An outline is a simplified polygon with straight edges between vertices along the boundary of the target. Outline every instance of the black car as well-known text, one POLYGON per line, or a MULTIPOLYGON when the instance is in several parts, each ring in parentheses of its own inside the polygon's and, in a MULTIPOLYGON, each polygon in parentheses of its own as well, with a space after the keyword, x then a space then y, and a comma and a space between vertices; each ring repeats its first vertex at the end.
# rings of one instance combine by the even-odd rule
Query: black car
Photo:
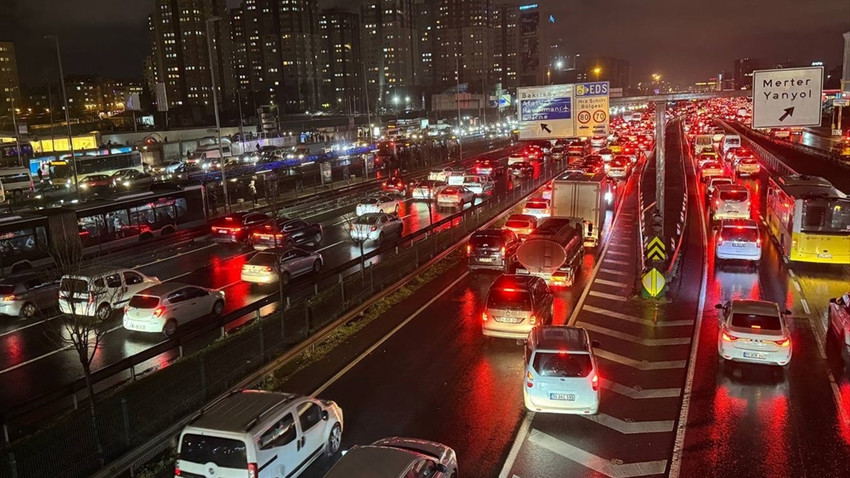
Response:
POLYGON ((511 164, 508 168, 511 176, 525 178, 533 177, 534 173, 534 166, 527 162, 519 162, 511 164))
POLYGON ((604 162, 601 156, 597 155, 592 155, 585 157, 581 165, 582 169, 589 173, 597 173, 604 172, 604 162))
POLYGON ((317 246, 321 243, 323 234, 322 226, 318 223, 310 223, 299 219, 279 218, 267 222, 255 229, 251 236, 251 242, 255 250, 265 250, 277 247, 288 247, 300 244, 312 244, 317 246))
POLYGON ((515 261, 516 251, 520 241, 516 234, 508 229, 482 229, 473 233, 467 245, 468 268, 473 270, 480 269, 488 269, 501 271, 505 273, 510 273, 515 261))
POLYGON ((501 176, 504 172, 504 168, 500 162, 490 159, 479 159, 475 161, 474 170, 476 174, 484 174, 493 177, 501 176))
POLYGON ((255 227, 268 222, 270 218, 267 214, 261 213, 235 213, 215 220, 210 228, 213 242, 234 243, 240 243, 248 241, 255 227))

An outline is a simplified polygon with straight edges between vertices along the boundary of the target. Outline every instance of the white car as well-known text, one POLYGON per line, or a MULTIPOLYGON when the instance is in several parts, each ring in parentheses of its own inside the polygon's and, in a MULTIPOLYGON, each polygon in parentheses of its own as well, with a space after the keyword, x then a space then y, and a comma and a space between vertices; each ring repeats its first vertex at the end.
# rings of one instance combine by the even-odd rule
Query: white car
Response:
POLYGON ((522 214, 532 215, 539 219, 551 216, 550 201, 542 198, 534 198, 527 201, 522 211, 522 214))
POLYGON ((127 330, 152 333, 161 333, 168 337, 173 336, 178 327, 196 319, 211 315, 216 316, 223 312, 225 303, 225 292, 177 282, 167 282, 152 286, 133 295, 128 304, 124 309, 123 326, 127 330))
POLYGON ((715 251, 718 262, 725 260, 740 260, 751 261, 756 263, 761 259, 762 251, 760 235, 758 223, 751 219, 725 219, 720 222, 715 251))
POLYGON ((525 407, 532 412, 593 415, 598 412, 600 400, 600 388, 598 366, 592 350, 600 344, 592 342, 584 328, 567 326, 538 326, 529 333, 525 346, 525 379, 522 387, 525 407))
POLYGON ((607 138, 603 136, 593 136, 590 140, 591 147, 597 148, 601 148, 607 145, 607 138))
POLYGON ((403 222, 395 215, 379 213, 368 213, 356 218, 350 226, 349 234, 352 239, 356 241, 364 241, 371 240, 380 243, 385 237, 392 236, 396 236, 401 237, 403 233, 403 222))
POLYGON ((510 165, 515 164, 513 163, 527 162, 527 158, 522 151, 516 151, 509 154, 507 164, 510 165))
POLYGON ((850 291, 837 298, 830 299, 829 312, 829 325, 835 335, 846 350, 850 351, 850 291))
POLYGON ((739 177, 752 176, 757 176, 760 172, 761 168, 759 162, 756 158, 752 157, 743 157, 735 161, 735 171, 739 177))
POLYGON ((439 190, 446 185, 445 182, 436 180, 428 179, 415 183, 411 188, 411 198, 414 200, 430 200, 434 198, 439 190))
POLYGON ((428 180, 441 182, 445 183, 450 175, 455 172, 458 172, 454 168, 450 167, 444 167, 442 168, 432 169, 429 171, 428 180))
POLYGON ((357 216, 360 216, 369 213, 397 213, 399 208, 399 202, 396 198, 386 195, 381 195, 368 198, 365 199, 356 205, 355 212, 357 216))
POLYGON ((710 217, 712 221, 718 221, 724 219, 749 219, 751 216, 751 207, 749 191, 745 186, 738 184, 716 186, 710 205, 710 217))
POLYGON ((722 176, 713 176, 715 177, 710 177, 706 183, 706 193, 709 198, 713 195, 716 189, 719 185, 730 185, 734 184, 733 178, 722 176))
POLYGON ((477 196, 483 196, 492 194, 495 184, 489 176, 483 175, 465 175, 462 186, 471 191, 477 196))
POLYGON ((373 477, 388 478, 455 478, 459 475, 456 455, 453 449, 445 445, 435 442, 409 438, 393 437, 379 440, 367 446, 355 446, 345 452, 323 478, 373 477))
POLYGON ((75 274, 66 275, 61 278, 59 290, 59 308, 62 313, 97 317, 101 320, 107 319, 114 310, 122 310, 134 294, 161 282, 155 277, 149 277, 131 269, 108 267, 95 267, 75 274))
POLYGON ((447 186, 439 191, 436 196, 436 202, 438 207, 447 207, 463 209, 465 204, 473 204, 475 199, 475 193, 468 189, 462 186, 447 186))
POLYGON ((179 469, 181 477, 261 478, 288 477, 295 478, 304 472, 317 458, 335 456, 340 449, 343 429, 343 412, 335 402, 287 393, 252 390, 240 390, 231 393, 209 406, 182 430, 179 438, 175 470, 179 469))
POLYGON ((721 162, 716 160, 705 163, 700 170, 700 176, 702 181, 705 182, 708 178, 716 176, 722 176, 726 175, 726 171, 724 166, 721 162))
POLYGON ((787 326, 785 316, 791 311, 781 311, 777 303, 773 302, 752 300, 733 300, 723 304, 717 304, 720 323, 718 335, 718 354, 724 361, 730 361, 785 366, 789 364, 792 356, 791 336, 787 326))

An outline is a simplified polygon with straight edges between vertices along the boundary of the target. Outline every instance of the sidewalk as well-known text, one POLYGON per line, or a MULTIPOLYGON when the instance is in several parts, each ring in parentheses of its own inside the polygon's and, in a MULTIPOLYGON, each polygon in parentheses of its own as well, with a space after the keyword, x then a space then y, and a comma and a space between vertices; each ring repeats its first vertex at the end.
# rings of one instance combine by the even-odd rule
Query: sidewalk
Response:
POLYGON ((529 413, 528 425, 520 430, 521 446, 511 452, 517 457, 505 476, 524 478, 543 476, 591 476, 593 471, 607 476, 661 476, 666 472, 675 436, 675 423, 679 415, 681 394, 692 337, 697 303, 692 300, 653 301, 641 299, 635 288, 642 251, 639 242, 638 206, 636 180, 628 184, 623 203, 609 234, 609 238, 596 264, 590 283, 579 301, 568 324, 584 327, 602 346, 594 350, 600 368, 601 402, 598 415, 567 416, 529 413))

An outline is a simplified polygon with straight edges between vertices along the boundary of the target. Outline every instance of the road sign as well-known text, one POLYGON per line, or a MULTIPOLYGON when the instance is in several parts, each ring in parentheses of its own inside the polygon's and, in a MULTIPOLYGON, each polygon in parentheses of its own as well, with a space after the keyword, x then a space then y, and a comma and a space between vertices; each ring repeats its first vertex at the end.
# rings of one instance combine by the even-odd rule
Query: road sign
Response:
POLYGON ((573 85, 555 85, 519 88, 517 93, 519 122, 519 139, 523 140, 540 139, 555 139, 576 136, 573 112, 573 85))
POLYGON ((511 98, 509 94, 503 94, 499 96, 498 105, 500 108, 504 108, 510 106, 511 102, 511 98))
POLYGON ((663 274, 656 269, 654 267, 644 274, 641 281, 645 291, 652 297, 657 297, 663 290, 666 284, 666 280, 663 274))
POLYGON ((821 104, 823 77, 823 67, 805 67, 768 70, 757 70, 753 72, 753 129, 813 126, 821 126, 821 104))
POLYGON ((575 99, 574 104, 575 114, 578 121, 576 132, 578 136, 589 136, 600 135, 607 136, 609 132, 609 98, 610 86, 608 81, 599 82, 581 83, 575 85, 574 91, 575 99))
POLYGON ((833 104, 834 106, 838 106, 845 107, 850 106, 850 99, 846 98, 837 98, 833 100, 833 104))
POLYGON ((665 246, 661 238, 657 236, 653 236, 647 244, 645 250, 647 260, 654 261, 662 261, 666 260, 666 255, 665 246))

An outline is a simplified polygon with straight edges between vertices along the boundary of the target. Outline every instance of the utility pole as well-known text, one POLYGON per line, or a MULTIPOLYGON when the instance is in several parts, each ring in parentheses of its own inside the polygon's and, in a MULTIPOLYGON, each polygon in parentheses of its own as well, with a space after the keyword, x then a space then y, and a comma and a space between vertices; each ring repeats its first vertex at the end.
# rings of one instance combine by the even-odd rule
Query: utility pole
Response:
POLYGON ((229 210, 229 205, 228 188, 225 169, 225 159, 223 155, 222 145, 221 128, 218 107, 216 89, 211 33, 210 26, 212 23, 221 19, 221 17, 211 17, 206 20, 206 28, 209 59, 209 65, 211 80, 211 90, 213 102, 216 126, 220 163, 220 167, 222 178, 222 183, 225 203, 223 208, 226 214, 229 210))
POLYGON ((244 155, 245 151, 245 141, 243 125, 243 118, 241 104, 241 96, 239 92, 239 88, 237 86, 236 91, 239 117, 240 139, 240 150, 244 155))
POLYGON ((71 156, 71 161, 74 180, 74 186, 78 196, 80 196, 80 191, 78 185, 77 163, 73 143, 73 138, 71 125, 68 99, 64 79, 63 64, 62 66, 61 51, 58 36, 54 35, 48 35, 45 38, 54 40, 56 49, 60 81, 60 86, 63 98, 65 117, 68 133, 69 149, 71 156))
POLYGON ((369 98, 368 91, 368 83, 366 74, 367 72, 365 63, 362 63, 363 76, 364 82, 364 93, 366 109, 367 117, 367 132, 370 142, 373 140, 372 135, 371 118, 369 98))

